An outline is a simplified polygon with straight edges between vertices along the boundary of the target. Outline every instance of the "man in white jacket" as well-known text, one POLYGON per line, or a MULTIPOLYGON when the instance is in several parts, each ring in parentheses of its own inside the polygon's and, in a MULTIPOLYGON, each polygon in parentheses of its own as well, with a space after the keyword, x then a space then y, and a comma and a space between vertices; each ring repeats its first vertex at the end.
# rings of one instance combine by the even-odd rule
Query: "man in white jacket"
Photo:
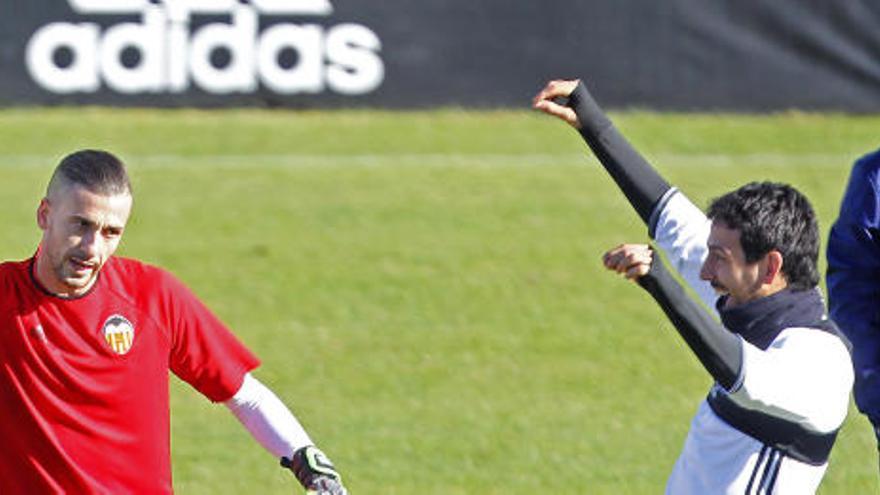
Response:
POLYGON ((700 404, 681 453, 668 480, 666 493, 675 495, 730 494, 814 494, 826 470, 829 454, 847 411, 853 373, 847 341, 825 314, 824 302, 818 290, 818 227, 813 210, 804 196, 788 185, 765 182, 748 184, 713 201, 706 215, 660 176, 618 132, 580 81, 552 81, 534 98, 534 108, 564 120, 578 130, 647 225, 651 238, 707 306, 716 310, 720 323, 688 296, 666 270, 651 246, 631 244, 619 246, 604 254, 604 266, 639 282, 656 300, 715 381, 706 399, 700 404))

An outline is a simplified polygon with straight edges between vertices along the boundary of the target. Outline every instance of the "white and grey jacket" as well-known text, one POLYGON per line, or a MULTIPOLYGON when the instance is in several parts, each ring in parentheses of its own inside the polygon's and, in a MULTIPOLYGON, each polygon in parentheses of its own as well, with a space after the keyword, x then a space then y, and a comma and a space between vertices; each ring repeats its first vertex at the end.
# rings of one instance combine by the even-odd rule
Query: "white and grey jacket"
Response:
POLYGON ((668 480, 666 493, 678 495, 699 494, 814 493, 823 477, 836 435, 846 415, 854 376, 847 342, 825 314, 824 302, 818 290, 786 291, 726 310, 709 283, 700 279, 699 272, 708 252, 707 244, 711 222, 685 195, 667 183, 615 128, 581 82, 568 101, 579 117, 583 137, 648 227, 649 234, 677 272, 705 304, 705 308, 687 296, 656 256, 649 273, 639 283, 654 297, 715 382, 693 420, 681 454, 668 480))

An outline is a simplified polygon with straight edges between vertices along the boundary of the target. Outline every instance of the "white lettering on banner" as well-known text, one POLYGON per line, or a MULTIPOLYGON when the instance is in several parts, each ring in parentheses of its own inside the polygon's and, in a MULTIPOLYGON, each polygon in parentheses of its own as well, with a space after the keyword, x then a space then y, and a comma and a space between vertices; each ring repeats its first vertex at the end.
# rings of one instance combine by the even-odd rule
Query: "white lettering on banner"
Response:
POLYGON ((354 24, 341 24, 328 33, 326 40, 326 51, 328 59, 333 63, 327 67, 327 77, 329 86, 336 92, 353 95, 368 92, 380 85, 384 77, 384 69, 381 61, 376 54, 381 47, 380 39, 370 30, 360 25, 354 24))
POLYGON ((97 24, 82 23, 78 25, 62 23, 53 23, 39 29, 40 36, 34 36, 29 43, 26 55, 26 64, 33 77, 47 90, 58 93, 68 93, 76 91, 93 92, 99 90, 100 82, 97 71, 97 48, 100 33, 97 24), (76 54, 68 67, 60 68, 53 62, 53 56, 58 47, 65 47, 76 54))
POLYGON ((314 25, 276 25, 267 29, 263 36, 265 45, 260 52, 258 64, 260 73, 264 75, 264 81, 269 88, 278 93, 319 93, 324 89, 321 54, 323 50, 321 27, 314 25), (294 49, 300 56, 297 66, 287 69, 279 66, 276 62, 278 55, 285 49, 294 49))
POLYGON ((234 10, 231 25, 217 23, 205 26, 192 38, 190 50, 193 78, 197 84, 208 92, 222 94, 236 92, 251 92, 257 89, 257 81, 253 63, 255 55, 253 39, 257 36, 258 18, 254 11, 246 7, 241 7, 234 10), (231 58, 229 64, 223 68, 217 68, 210 62, 211 52, 219 47, 225 49, 231 58))
MULTIPOLYGON (((148 7, 143 16, 143 24, 131 23, 117 24, 105 32, 98 49, 100 55, 99 59, 105 81, 108 87, 120 93, 140 93, 161 91, 162 62, 164 14, 157 7, 148 7), (140 55, 140 62, 133 67, 126 67, 122 62, 121 53, 128 47, 136 49, 140 55)), ((74 58, 80 54, 76 53, 74 58)))
MULTIPOLYGON (((250 0, 260 13, 271 15, 309 15, 326 16, 334 12, 329 0, 250 0)), ((67 0, 75 13, 84 14, 134 14, 142 12, 151 4, 150 0, 67 0)), ((162 0, 173 19, 187 19, 190 13, 221 13, 228 12, 240 2, 236 0, 162 0)))
POLYGON ((111 13, 116 14, 133 13, 137 13, 141 11, 150 4, 149 0, 113 0, 109 1, 103 0, 69 0, 69 4, 74 11, 78 13, 89 14, 104 14, 111 13))
POLYGON ((358 95, 375 91, 384 81, 384 63, 379 54, 382 48, 380 39, 371 29, 359 24, 345 23, 333 26, 280 22, 260 31, 260 15, 331 15, 334 9, 328 0, 205 0, 164 0, 160 3, 146 0, 68 0, 75 13, 91 15, 141 14, 141 21, 118 23, 103 29, 95 22, 70 23, 52 22, 39 28, 27 43, 25 63, 31 76, 43 89, 60 94, 97 92, 103 84, 113 91, 124 94, 142 94, 183 93, 193 86, 212 94, 254 93, 262 86, 278 94, 320 93, 330 91, 345 95, 358 95), (192 15, 229 15, 229 22, 207 23, 194 30, 189 27, 192 15), (66 54, 69 60, 60 60, 59 54, 66 54))

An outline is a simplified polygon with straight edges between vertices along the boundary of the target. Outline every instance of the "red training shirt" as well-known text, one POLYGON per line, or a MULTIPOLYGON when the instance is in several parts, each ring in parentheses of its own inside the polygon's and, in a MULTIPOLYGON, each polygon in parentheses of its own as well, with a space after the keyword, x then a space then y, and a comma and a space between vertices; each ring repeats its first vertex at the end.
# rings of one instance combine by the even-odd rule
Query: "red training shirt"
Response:
POLYGON ((0 263, 0 446, 0 494, 74 493, 139 494, 172 493, 169 429, 169 370, 216 403, 231 398, 241 386, 244 375, 260 362, 186 287, 165 271, 134 260, 112 257, 105 265, 90 292, 76 299, 63 299, 45 292, 32 275, 33 260, 0 263))

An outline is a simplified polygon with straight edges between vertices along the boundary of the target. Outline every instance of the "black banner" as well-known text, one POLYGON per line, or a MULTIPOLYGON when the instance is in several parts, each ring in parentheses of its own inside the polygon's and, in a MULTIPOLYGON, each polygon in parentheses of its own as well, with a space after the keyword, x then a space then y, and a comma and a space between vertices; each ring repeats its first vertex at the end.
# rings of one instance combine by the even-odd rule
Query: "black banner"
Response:
POLYGON ((523 107, 546 79, 553 77, 583 77, 605 106, 679 110, 767 111, 794 108, 817 110, 880 111, 880 3, 866 0, 754 0, 750 1, 652 0, 512 2, 508 0, 351 2, 339 0, 31 0, 6 4, 0 24, 0 105, 77 104, 176 106, 382 107, 403 108, 457 105, 471 107, 523 107))

